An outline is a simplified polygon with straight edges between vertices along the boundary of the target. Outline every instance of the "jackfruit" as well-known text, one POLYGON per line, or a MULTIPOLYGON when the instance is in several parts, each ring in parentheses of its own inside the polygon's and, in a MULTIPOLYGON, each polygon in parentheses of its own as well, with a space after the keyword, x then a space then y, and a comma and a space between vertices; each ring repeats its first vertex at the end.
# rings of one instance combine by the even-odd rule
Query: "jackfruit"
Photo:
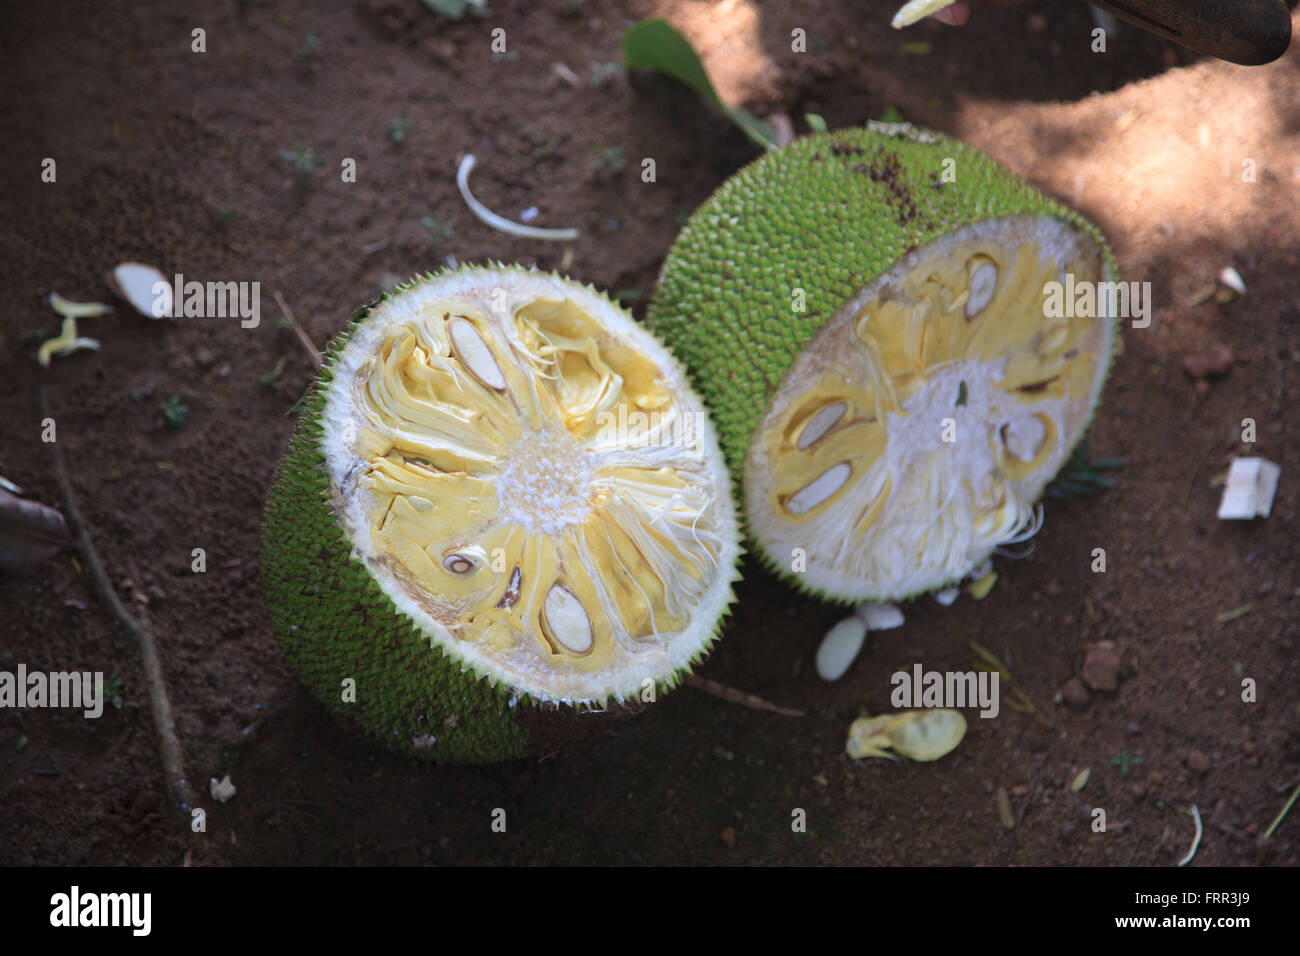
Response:
POLYGON ((1049 308, 1057 281, 1072 290, 1115 279, 1114 259, 1099 231, 1079 214, 1044 196, 974 148, 904 123, 814 135, 768 153, 733 176, 692 216, 668 254, 647 322, 687 366, 710 407, 743 502, 751 545, 765 563, 809 593, 841 602, 896 601, 958 581, 998 546, 1037 531, 1034 503, 1084 434, 1097 404, 1117 340, 1114 296, 1101 295, 1096 315, 1049 308))
POLYGON ((445 762, 480 762, 518 757, 596 720, 585 713, 613 701, 635 707, 673 685, 708 651, 731 601, 741 540, 730 479, 706 411, 671 354, 625 312, 588 286, 518 267, 469 267, 416 279, 360 311, 330 349, 268 498, 260 565, 274 632, 302 681, 334 712, 394 748, 445 762), (562 728, 546 716, 568 711, 562 728))

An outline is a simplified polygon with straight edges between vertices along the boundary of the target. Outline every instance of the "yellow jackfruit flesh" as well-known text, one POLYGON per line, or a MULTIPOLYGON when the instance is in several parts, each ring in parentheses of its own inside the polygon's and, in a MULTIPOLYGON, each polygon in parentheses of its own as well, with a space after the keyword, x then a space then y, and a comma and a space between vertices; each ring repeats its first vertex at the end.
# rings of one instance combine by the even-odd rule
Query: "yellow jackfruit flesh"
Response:
POLYGON ((667 351, 618 307, 586 286, 538 273, 504 267, 468 268, 415 281, 369 309, 334 347, 271 497, 263 537, 263 571, 276 634, 310 687, 338 712, 394 746, 449 761, 483 761, 521 755, 530 745, 515 706, 520 700, 589 707, 646 697, 647 689, 671 687, 708 649, 729 603, 739 548, 729 477, 702 404, 667 351), (339 687, 355 678, 355 702, 344 699, 339 687))

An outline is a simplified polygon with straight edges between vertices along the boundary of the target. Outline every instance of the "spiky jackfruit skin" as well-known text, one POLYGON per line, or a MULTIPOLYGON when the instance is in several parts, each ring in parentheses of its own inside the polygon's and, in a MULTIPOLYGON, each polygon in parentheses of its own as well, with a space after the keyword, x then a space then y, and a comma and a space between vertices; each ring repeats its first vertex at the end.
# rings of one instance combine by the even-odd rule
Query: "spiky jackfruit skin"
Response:
MULTIPOLYGON (((1049 215, 1075 227, 1096 242, 1114 279, 1118 277, 1113 255, 1099 230, 1079 213, 1047 197, 980 151, 943 135, 906 124, 871 123, 869 127, 813 135, 763 155, 730 178, 691 217, 668 253, 646 322, 688 368, 694 385, 708 405, 739 496, 743 496, 743 470, 757 426, 792 362, 826 324, 853 296, 913 250, 952 232, 984 220, 1021 215, 1049 215), (945 169, 955 173, 955 181, 945 182, 945 169), (791 307, 801 294, 804 311, 791 307)), ((836 603, 856 603, 851 599, 821 592, 754 543, 748 550, 799 590, 836 603)))
MULTIPOLYGON (((508 688, 492 685, 431 646, 429 638, 396 609, 360 563, 351 559, 351 545, 330 509, 328 481, 320 448, 322 412, 326 401, 333 360, 348 338, 347 330, 334 341, 315 385, 303 403, 300 420, 277 475, 265 509, 261 553, 261 576, 274 633, 299 679, 336 715, 392 749, 451 763, 491 762, 523 756, 529 749, 529 733, 518 721, 508 688), (355 678, 355 702, 344 702, 344 678, 355 678), (436 737, 436 743, 423 750, 412 750, 412 740, 436 737)), ((368 308, 353 315, 353 324, 364 321, 368 308)))

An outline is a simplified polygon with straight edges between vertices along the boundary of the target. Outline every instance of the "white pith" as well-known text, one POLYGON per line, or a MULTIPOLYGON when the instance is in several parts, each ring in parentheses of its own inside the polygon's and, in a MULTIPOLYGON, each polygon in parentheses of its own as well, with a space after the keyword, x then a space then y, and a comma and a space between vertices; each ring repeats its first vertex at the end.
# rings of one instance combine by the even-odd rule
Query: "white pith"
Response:
MULTIPOLYGON (((323 414, 322 445, 335 517, 383 593, 430 637, 430 654, 444 651, 481 675, 491 676, 539 700, 580 704, 635 697, 647 681, 662 682, 683 671, 709 642, 730 599, 738 542, 727 470, 704 407, 671 354, 627 314, 590 289, 543 273, 480 267, 423 280, 375 308, 338 353, 323 414), (581 571, 595 583, 599 607, 587 607, 563 586, 546 587, 534 597, 546 606, 538 619, 553 633, 520 635, 509 648, 462 639, 460 614, 476 611, 420 587, 411 572, 377 546, 371 533, 370 462, 355 445, 379 420, 369 410, 360 390, 390 332, 423 323, 429 335, 432 307, 453 299, 470 303, 488 323, 496 360, 471 326, 445 332, 448 353, 428 360, 464 372, 520 409, 531 408, 525 395, 513 395, 505 378, 523 374, 540 391, 535 355, 521 342, 514 318, 521 308, 540 302, 569 302, 602 325, 602 336, 649 359, 659 369, 656 381, 672 398, 673 415, 690 418, 689 427, 660 429, 645 443, 613 441, 607 429, 579 440, 559 421, 516 420, 521 435, 497 459, 477 467, 469 450, 470 474, 491 482, 495 495, 481 507, 494 513, 482 527, 510 527, 552 541, 574 534, 598 505, 621 528, 645 528, 633 543, 657 570, 665 567, 663 602, 687 624, 679 630, 655 629, 637 640, 622 631, 614 597, 584 551, 581 571), (592 648, 590 614, 604 614, 611 629, 611 656, 594 670, 571 666, 563 651, 580 656, 592 648), (635 477, 668 468, 685 485, 670 491, 635 477), (663 541, 690 555, 692 567, 666 567, 672 552, 663 541), (497 358, 515 367, 492 369, 497 358)), ((489 554, 471 545, 437 561, 449 574, 482 573, 489 554)), ((416 509, 438 504, 410 497, 416 509)), ((524 602, 534 581, 523 581, 524 602)))
MULTIPOLYGON (((764 437, 776 434, 803 403, 819 401, 829 380, 846 390, 878 381, 879 357, 855 337, 854 326, 875 301, 912 305, 903 292, 903 281, 924 263, 941 260, 957 247, 982 242, 1007 250, 1036 249, 1038 257, 1065 270, 1069 262, 1099 257, 1093 240, 1053 217, 1019 216, 974 223, 907 255, 838 310, 793 362, 769 403, 750 447, 744 471, 745 510, 758 546, 776 566, 791 568, 794 556, 803 552, 802 578, 810 589, 846 600, 896 601, 961 579, 1003 542, 1035 523, 1033 504, 1059 469, 1090 419, 1104 382, 1115 333, 1113 316, 1097 316, 1087 333, 1086 352, 1098 356, 1086 401, 1009 393, 994 387, 1011 360, 986 362, 962 358, 928 367, 919 387, 909 384, 900 408, 875 419, 888 435, 877 464, 853 476, 806 508, 808 500, 837 480, 836 465, 824 468, 811 482, 782 473, 764 437), (1040 415, 1054 422, 1051 447, 1029 476, 1016 482, 997 470, 990 435, 999 435, 1007 460, 1032 461, 1049 436, 1040 415), (889 489, 880 512, 860 541, 851 531, 872 509, 883 489, 889 489), (773 504, 774 489, 799 486, 803 488, 779 505, 773 504)), ((1002 288, 1002 275, 990 291, 987 264, 971 267, 978 280, 950 306, 977 317, 1002 288)), ((799 453, 820 441, 833 442, 838 429, 852 427, 851 417, 837 414, 829 426, 818 412, 802 428, 822 433, 811 442, 801 433, 790 440, 799 453)), ((1097 280, 1110 281, 1110 270, 1103 260, 1097 280)), ((1000 310, 989 321, 1003 320, 1000 310)))

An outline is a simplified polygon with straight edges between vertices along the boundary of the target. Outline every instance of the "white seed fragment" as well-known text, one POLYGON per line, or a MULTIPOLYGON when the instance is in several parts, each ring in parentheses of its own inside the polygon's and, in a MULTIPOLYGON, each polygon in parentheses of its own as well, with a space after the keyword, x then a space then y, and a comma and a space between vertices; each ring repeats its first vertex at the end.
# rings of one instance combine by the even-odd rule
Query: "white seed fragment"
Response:
POLYGON ((136 262, 126 262, 116 266, 107 278, 108 285, 118 295, 144 316, 155 319, 173 316, 175 306, 171 282, 155 267, 136 262))
POLYGON ((891 22, 891 26, 895 29, 901 29, 953 4, 957 0, 910 0, 904 6, 897 11, 891 22))
POLYGON ((1039 416, 1030 414, 1014 419, 1003 426, 1002 435, 1004 443, 1009 453, 1019 460, 1027 462, 1032 461, 1037 457, 1047 436, 1047 431, 1039 416))
POLYGON ((224 804, 236 795, 236 788, 233 784, 229 775, 227 775, 219 782, 216 777, 210 778, 210 793, 213 798, 224 804))
POLYGON ((836 402, 822 409, 813 416, 800 433, 796 445, 799 451, 805 450, 826 435, 843 416, 846 410, 846 405, 842 402, 836 402))
POLYGON ((855 614, 864 621, 869 631, 873 631, 893 629, 902 626, 904 622, 904 617, 902 611, 896 604, 888 603, 867 602, 855 608, 855 614))
POLYGON ((1225 267, 1219 274, 1218 279, 1225 286, 1241 295, 1245 295, 1247 291, 1244 281, 1236 269, 1232 267, 1225 267))
POLYGON ((970 282, 970 297, 966 306, 965 314, 968 319, 973 318, 983 311, 990 303, 995 293, 998 281, 998 268, 994 263, 985 261, 976 267, 971 275, 970 282))
POLYGON ((556 584, 551 587, 545 600, 543 613, 546 626, 555 640, 572 653, 582 654, 591 650, 594 640, 592 624, 581 602, 573 593, 563 586, 556 584))
POLYGON ((810 511, 828 499, 845 484, 851 473, 851 466, 845 461, 829 469, 819 477, 796 493, 787 501, 786 510, 793 515, 801 515, 810 511))
POLYGON ((984 560, 978 567, 971 571, 968 577, 973 580, 977 580, 987 576, 993 572, 993 562, 991 557, 984 560))
POLYGON ((935 593, 935 600, 940 604, 944 606, 951 606, 960 595, 960 587, 953 586, 948 588, 943 589, 935 593))
POLYGON ((1265 459, 1256 457, 1236 458, 1232 462, 1217 515, 1220 520, 1248 520, 1258 517, 1266 517, 1270 514, 1281 471, 1281 467, 1265 459))
POLYGON ((824 681, 838 681, 847 671, 862 648, 867 630, 866 622, 855 616, 839 621, 828 631, 818 648, 815 659, 817 673, 824 681))
POLYGON ((473 324, 463 318, 455 317, 448 322, 448 333, 457 357, 476 379, 486 387, 500 392, 506 387, 506 381, 493 355, 473 324))

